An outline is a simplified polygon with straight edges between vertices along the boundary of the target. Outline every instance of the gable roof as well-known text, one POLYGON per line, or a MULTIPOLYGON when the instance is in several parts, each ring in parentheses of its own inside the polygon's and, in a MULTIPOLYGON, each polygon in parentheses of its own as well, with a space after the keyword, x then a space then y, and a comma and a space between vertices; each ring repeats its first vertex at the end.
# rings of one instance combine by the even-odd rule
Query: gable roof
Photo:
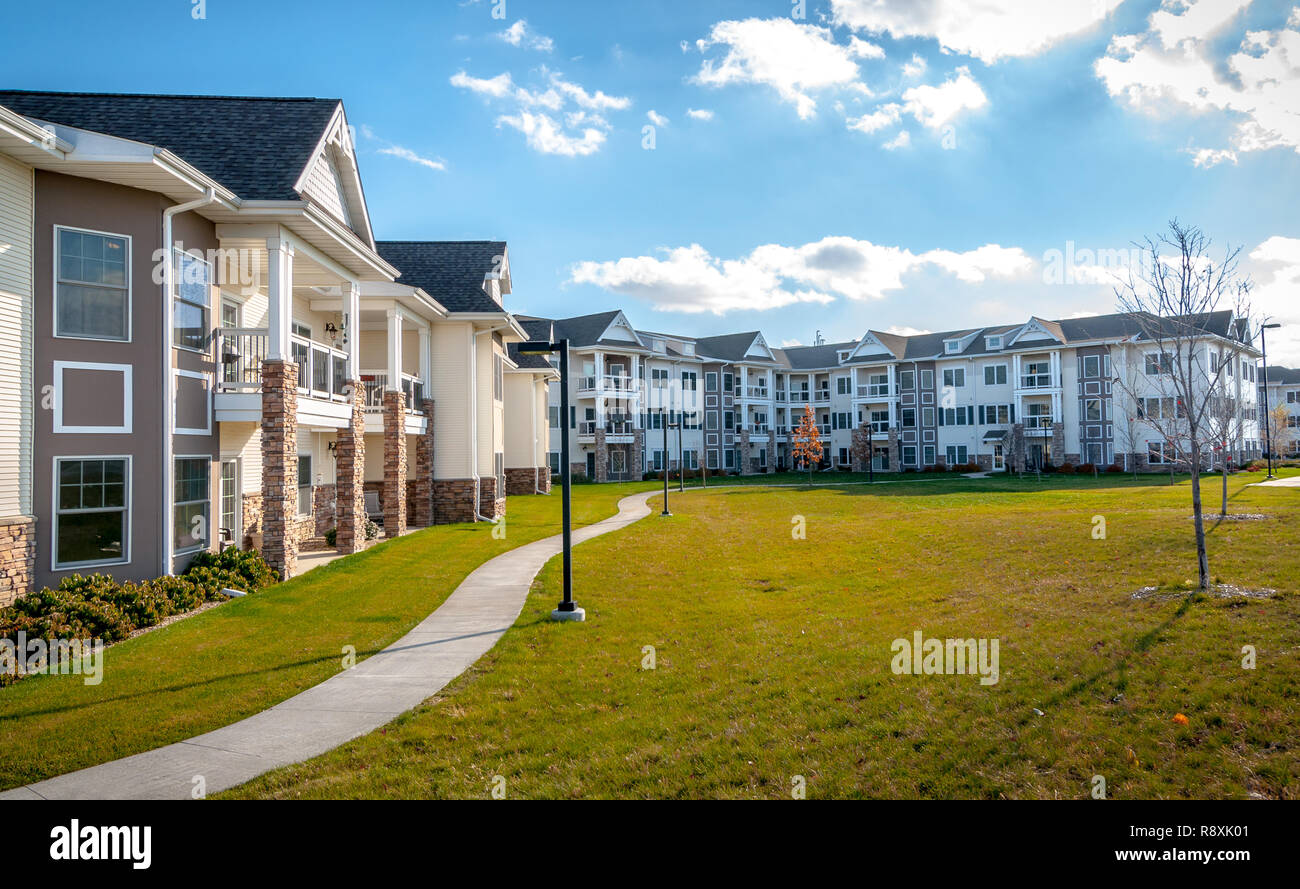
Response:
POLYGON ((698 356, 716 358, 736 362, 749 360, 767 364, 767 359, 758 359, 746 354, 761 335, 757 330, 748 332, 700 338, 696 340, 696 351, 698 356))
POLYGON ((781 363, 793 370, 806 369, 834 368, 840 366, 838 358, 840 352, 850 350, 856 346, 856 341, 810 346, 796 346, 772 350, 781 363))
MULTIPOLYGON (((1287 385, 1300 384, 1300 369, 1293 369, 1280 366, 1268 366, 1266 375, 1270 386, 1278 384, 1287 385)), ((1260 374, 1256 377, 1262 386, 1264 375, 1260 374)))
POLYGON ((300 200, 294 186, 313 157, 326 129, 342 103, 340 99, 84 93, 0 90, 0 104, 30 118, 140 142, 169 150, 246 200, 300 200))
MULTIPOLYGON (((557 337, 567 339, 572 347, 596 345, 602 344, 602 336, 608 328, 622 313, 618 310, 603 312, 563 319, 557 319, 554 323, 557 337)), ((618 344, 625 348, 640 349, 637 344, 629 342, 618 344)))
MULTIPOLYGON (((507 344, 508 356, 519 368, 551 370, 552 366, 545 355, 519 354, 519 343, 511 342, 507 344)), ((553 342, 553 323, 546 319, 517 319, 528 336, 529 340, 544 340, 548 342, 553 342)))
POLYGON ((501 313, 505 311, 483 288, 487 275, 497 271, 507 251, 507 242, 495 241, 376 241, 376 250, 382 258, 401 272, 398 283, 419 288, 452 313, 501 313))

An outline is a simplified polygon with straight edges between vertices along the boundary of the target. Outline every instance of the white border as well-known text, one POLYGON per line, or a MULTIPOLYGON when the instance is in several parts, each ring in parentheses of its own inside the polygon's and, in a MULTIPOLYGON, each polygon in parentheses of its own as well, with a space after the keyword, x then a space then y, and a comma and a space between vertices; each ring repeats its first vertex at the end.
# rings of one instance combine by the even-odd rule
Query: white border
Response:
POLYGON ((51 496, 51 542, 50 563, 52 572, 78 571, 85 568, 131 564, 133 545, 133 491, 134 485, 133 456, 128 454, 110 455, 57 455, 52 457, 51 496), (120 560, 85 563, 76 563, 61 567, 57 564, 58 542, 58 522, 59 460, 118 460, 126 460, 127 467, 126 490, 126 531, 124 543, 124 557, 120 560))
POLYGON ((212 432, 213 410, 213 393, 214 387, 208 374, 203 372, 173 368, 172 389, 173 434, 180 435, 211 436, 212 432), (203 381, 207 385, 206 410, 206 427, 201 429, 186 427, 180 427, 178 421, 179 405, 178 378, 182 376, 203 381))
POLYGON ((133 342, 133 281, 134 265, 133 242, 131 235, 96 230, 69 225, 54 224, 53 228, 51 297, 52 317, 52 337, 56 339, 84 340, 98 342, 129 343, 133 342), (126 282, 127 303, 126 312, 126 338, 122 339, 61 334, 58 331, 58 287, 60 279, 59 272, 59 231, 69 231, 125 239, 127 247, 126 282))
POLYGON ((53 433, 58 434, 131 434, 133 430, 133 407, 132 403, 133 377, 133 364, 111 364, 87 362, 61 361, 57 360, 53 362, 54 405, 53 412, 53 433), (64 423, 62 390, 63 386, 62 374, 65 369, 84 370, 93 370, 121 373, 123 380, 123 426, 90 426, 68 425, 64 423))
MULTIPOLYGON (((203 454, 176 454, 172 455, 173 470, 171 474, 174 483, 175 473, 174 462, 181 460, 204 460, 208 466, 207 526, 204 540, 202 544, 181 549, 176 547, 170 555, 173 563, 177 557, 211 549, 213 542, 212 538, 213 522, 213 500, 212 471, 214 460, 213 456, 209 453, 203 454)), ((174 495, 169 498, 172 514, 165 517, 165 521, 174 523, 174 511, 179 502, 175 500, 174 495)), ((182 501, 186 504, 199 501, 182 501)))

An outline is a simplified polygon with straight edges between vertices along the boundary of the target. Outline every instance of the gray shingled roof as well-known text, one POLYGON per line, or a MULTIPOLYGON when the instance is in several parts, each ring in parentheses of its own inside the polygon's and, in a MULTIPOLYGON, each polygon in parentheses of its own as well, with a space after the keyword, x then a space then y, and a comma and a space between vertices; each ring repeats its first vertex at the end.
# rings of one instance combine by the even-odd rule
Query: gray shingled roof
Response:
MULTIPOLYGON (((602 335, 619 314, 618 310, 554 320, 555 329, 557 338, 568 339, 571 347, 601 345, 602 335)), ((640 348, 633 343, 622 343, 624 347, 640 348)))
MULTIPOLYGON (((1293 369, 1280 366, 1267 366, 1267 377, 1269 385, 1280 384, 1287 385, 1300 384, 1300 369, 1293 369)), ((1263 381, 1263 375, 1256 375, 1261 385, 1263 381)))
POLYGON ((400 271, 399 283, 420 288, 450 312, 463 313, 504 312, 503 308, 483 288, 485 277, 499 268, 500 258, 506 254, 507 243, 498 241, 376 241, 376 250, 383 259, 400 271))
POLYGON ((838 352, 853 349, 859 343, 855 342, 827 344, 815 346, 799 346, 773 350, 781 363, 793 370, 839 367, 838 352))
POLYGON ((282 98, 0 91, 0 104, 27 117, 149 144, 169 150, 247 200, 296 200, 301 198, 293 189, 341 102, 337 99, 282 98))
POLYGON ((739 361, 746 360, 746 353, 760 334, 757 330, 740 333, 723 335, 700 338, 696 340, 696 350, 698 356, 717 358, 729 361, 739 361))
MULTIPOLYGON (((517 319, 530 340, 542 340, 553 342, 552 322, 546 319, 517 319)), ((546 369, 552 367, 546 355, 521 355, 518 350, 519 344, 511 342, 507 347, 509 356, 520 368, 537 369, 546 369)))

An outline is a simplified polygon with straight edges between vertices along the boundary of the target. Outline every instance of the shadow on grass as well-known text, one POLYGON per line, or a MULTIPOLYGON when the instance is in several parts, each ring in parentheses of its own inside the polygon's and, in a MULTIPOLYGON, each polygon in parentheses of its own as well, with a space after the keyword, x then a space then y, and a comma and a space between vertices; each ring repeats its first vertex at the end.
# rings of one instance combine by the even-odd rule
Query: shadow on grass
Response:
MULTIPOLYGON (((1121 657, 1119 661, 1107 668, 1099 671, 1088 677, 1077 681, 1066 689, 1044 701, 1043 707, 1053 707, 1078 696, 1097 685, 1112 675, 1118 674, 1119 678, 1116 688, 1121 693, 1126 686, 1125 673, 1133 655, 1147 651, 1157 642, 1162 634, 1170 628, 1187 613, 1199 594, 1191 592, 1180 604, 1177 610, 1167 619, 1138 637, 1131 651, 1121 657)), ((1030 716, 1027 714, 1020 719, 1018 724, 1022 726, 1030 722, 1030 716)))

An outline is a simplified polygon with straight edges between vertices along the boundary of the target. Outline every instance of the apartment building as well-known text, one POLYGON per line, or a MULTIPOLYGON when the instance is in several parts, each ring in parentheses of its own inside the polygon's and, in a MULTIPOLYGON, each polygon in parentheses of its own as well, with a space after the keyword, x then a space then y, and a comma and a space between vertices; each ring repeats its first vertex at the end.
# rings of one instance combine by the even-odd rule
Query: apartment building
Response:
POLYGON ((133 581, 181 571, 197 551, 223 545, 255 547, 286 577, 295 575, 299 550, 335 547, 346 554, 364 548, 371 521, 391 538, 414 526, 498 517, 505 512, 507 422, 531 425, 544 408, 549 372, 533 370, 514 419, 506 404, 505 375, 518 369, 508 350, 526 334, 503 305, 512 288, 505 242, 384 242, 375 240, 343 104, 335 99, 193 97, 0 91, 0 311, 10 323, 0 339, 0 470, 5 496, 0 519, 0 602, 75 573, 102 572, 133 581))
POLYGON ((1285 441, 1274 442, 1274 453, 1279 456, 1300 457, 1300 370, 1278 366, 1269 366, 1264 374, 1262 367, 1258 376, 1259 388, 1260 424, 1265 422, 1265 405, 1270 412, 1281 406, 1287 411, 1286 429, 1288 434, 1285 441), (1267 386, 1267 398, 1263 397, 1267 386))
MULTIPOLYGON (((1179 420, 1172 380, 1153 342, 1135 318, 1119 314, 1052 321, 1034 316, 1021 323, 907 336, 872 330, 856 341, 772 349, 759 331, 700 338, 637 330, 618 310, 552 322, 557 335, 569 338, 574 367, 571 417, 558 417, 558 392, 551 397, 552 455, 558 450, 560 434, 570 434, 575 471, 602 482, 680 466, 752 474, 792 468, 791 433, 810 407, 824 444, 822 468, 887 471, 974 464, 989 472, 1016 471, 1069 463, 1149 470, 1178 462, 1179 454, 1156 424, 1166 431, 1179 420)), ((1225 365, 1218 396, 1239 416, 1228 451, 1237 464, 1259 455, 1262 447, 1256 407, 1256 351, 1230 312, 1218 312, 1202 320, 1206 366, 1225 365)))

